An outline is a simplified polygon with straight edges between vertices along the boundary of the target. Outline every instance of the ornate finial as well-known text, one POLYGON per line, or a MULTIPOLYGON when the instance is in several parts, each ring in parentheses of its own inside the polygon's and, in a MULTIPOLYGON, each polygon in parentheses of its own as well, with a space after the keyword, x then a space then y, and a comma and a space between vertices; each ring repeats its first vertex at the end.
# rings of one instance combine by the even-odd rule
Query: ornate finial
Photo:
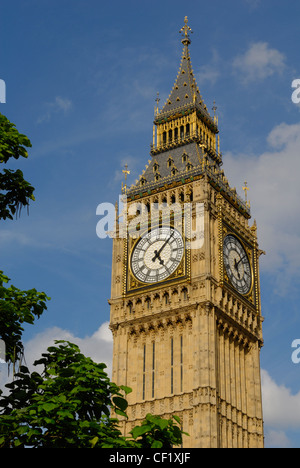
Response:
POLYGON ((245 201, 247 206, 251 205, 250 204, 250 202, 248 202, 247 195, 247 191, 248 193, 249 187, 247 186, 247 182, 245 180, 244 187, 242 188, 245 193, 245 201))
POLYGON ((155 99, 156 103, 155 112, 155 116, 158 115, 159 111, 159 103, 160 99, 159 96, 159 92, 157 92, 157 98, 155 99))
POLYGON ((189 36, 189 32, 194 33, 188 25, 188 19, 186 15, 184 21, 185 25, 181 28, 182 29, 178 32, 183 34, 183 38, 181 42, 186 45, 190 44, 191 42, 189 36))
POLYGON ((128 171, 128 166, 129 165, 125 164, 125 170, 122 170, 123 174, 124 172, 125 178, 125 183, 124 185, 122 181, 122 193, 126 194, 127 192, 127 187, 126 183, 127 179, 127 175, 131 174, 130 173, 129 169, 128 171))
POLYGON ((216 103, 217 102, 213 101, 213 105, 212 109, 214 113, 214 122, 216 123, 217 120, 216 113, 217 108, 216 103))
POLYGON ((215 100, 213 101, 213 105, 212 109, 214 112, 214 117, 217 109, 217 108, 215 100))

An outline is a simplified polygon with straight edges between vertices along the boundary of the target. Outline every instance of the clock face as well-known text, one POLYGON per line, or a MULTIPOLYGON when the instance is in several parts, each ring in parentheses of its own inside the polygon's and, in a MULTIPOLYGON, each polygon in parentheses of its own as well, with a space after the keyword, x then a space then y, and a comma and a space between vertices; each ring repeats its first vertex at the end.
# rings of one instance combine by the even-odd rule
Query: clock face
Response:
POLYGON ((223 250, 224 262, 227 274, 232 284, 239 293, 244 295, 248 294, 251 288, 252 282, 252 277, 250 263, 246 252, 240 241, 236 237, 232 235, 227 235, 224 240, 223 250))
POLYGON ((163 280, 169 277, 178 267, 182 259, 184 251, 184 243, 181 234, 175 229, 171 227, 157 227, 145 234, 137 243, 131 256, 131 269, 136 278, 140 281, 146 283, 155 283, 163 280))

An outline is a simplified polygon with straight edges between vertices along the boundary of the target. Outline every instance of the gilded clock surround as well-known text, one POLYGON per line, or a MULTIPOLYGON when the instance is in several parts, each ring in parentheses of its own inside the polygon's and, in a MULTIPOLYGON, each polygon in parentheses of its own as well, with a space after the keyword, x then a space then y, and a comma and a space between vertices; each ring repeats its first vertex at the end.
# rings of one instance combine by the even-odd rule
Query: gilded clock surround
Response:
MULTIPOLYGON (((244 294, 240 294, 254 305, 256 303, 256 299, 254 292, 255 290, 254 285, 255 281, 254 270, 254 248, 246 242, 239 236, 237 234, 233 229, 224 225, 223 228, 222 235, 219 241, 220 243, 220 250, 222 250, 221 257, 221 261, 224 262, 223 255, 224 257, 223 251, 223 247, 226 236, 231 235, 235 237, 241 244, 247 255, 249 261, 251 273, 251 286, 248 292, 244 294)), ((223 273, 223 282, 225 281, 227 285, 233 289, 235 289, 234 286, 229 278, 225 268, 222 269, 223 273)))
POLYGON ((167 280, 178 268, 183 257, 184 249, 184 242, 181 233, 169 224, 156 227, 148 231, 137 241, 133 247, 130 260, 130 270, 137 280, 147 285, 156 283, 167 280))
MULTIPOLYGON (((178 266, 172 274, 165 279, 152 284, 141 281, 137 278, 132 271, 130 257, 139 241, 149 230, 147 229, 142 231, 139 237, 135 239, 128 236, 124 242, 127 245, 123 247, 126 254, 124 258, 123 281, 123 293, 125 297, 136 294, 139 291, 154 289, 156 289, 167 284, 177 283, 181 282, 190 281, 190 250, 185 249, 186 242, 184 232, 183 235, 184 253, 178 266)), ((163 226, 160 224, 153 226, 150 231, 163 226)), ((170 223, 170 227, 176 229, 176 225, 174 221, 170 223)))
MULTIPOLYGON (((124 190, 128 205, 139 201, 148 206, 152 204, 192 203, 191 223, 195 223, 196 205, 200 202, 204 207, 204 240, 200 247, 195 249, 186 248, 181 264, 171 277, 154 285, 137 282, 130 269, 130 256, 139 237, 153 227, 147 224, 135 239, 130 236, 124 239, 116 236, 113 240, 112 282, 110 304, 111 311, 110 322, 114 342, 112 380, 118 384, 131 386, 133 392, 128 395, 128 419, 120 421, 125 435, 150 412, 169 418, 173 413, 180 417, 183 429, 190 436, 184 436, 183 447, 230 447, 249 448, 263 447, 263 429, 259 349, 263 346, 259 274, 259 257, 261 252, 258 247, 256 222, 249 226, 250 208, 248 200, 243 200, 230 185, 222 169, 222 155, 219 148, 218 121, 215 104, 212 118, 204 103, 193 74, 189 52, 190 30, 186 18, 182 33, 183 54, 177 78, 163 109, 155 108, 153 137, 148 164, 136 183, 124 190), (252 275, 251 289, 244 296, 235 290, 226 273, 223 256, 223 241, 227 234, 232 234, 242 243, 249 259, 252 275)), ((175 227, 178 221, 172 217, 170 225, 175 227)))

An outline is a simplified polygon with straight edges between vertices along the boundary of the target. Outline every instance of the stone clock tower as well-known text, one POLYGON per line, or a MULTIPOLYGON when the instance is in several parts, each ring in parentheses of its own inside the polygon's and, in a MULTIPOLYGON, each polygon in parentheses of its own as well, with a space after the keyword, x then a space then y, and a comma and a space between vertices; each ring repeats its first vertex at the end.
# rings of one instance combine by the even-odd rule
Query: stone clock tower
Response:
POLYGON ((240 198, 229 184, 222 168, 222 157, 219 148, 217 117, 210 115, 203 101, 193 74, 190 57, 190 30, 186 18, 182 33, 183 53, 176 81, 164 106, 155 110, 151 159, 136 184, 123 190, 126 202, 122 228, 117 223, 113 246, 110 328, 114 339, 112 380, 119 385, 127 385, 133 389, 128 398, 128 419, 121 423, 126 434, 149 413, 169 418, 174 413, 182 420, 182 429, 190 435, 184 436, 183 447, 190 448, 212 447, 263 448, 263 430, 260 367, 260 349, 263 343, 258 259, 261 252, 258 248, 256 224, 249 225, 250 213, 249 204, 240 198))

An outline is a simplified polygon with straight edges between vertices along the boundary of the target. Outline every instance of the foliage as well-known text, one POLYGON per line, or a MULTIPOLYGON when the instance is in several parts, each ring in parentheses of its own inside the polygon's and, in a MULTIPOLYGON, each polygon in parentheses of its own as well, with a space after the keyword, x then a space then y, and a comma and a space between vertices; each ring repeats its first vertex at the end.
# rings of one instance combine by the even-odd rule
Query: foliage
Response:
POLYGON ((57 341, 58 347, 50 347, 40 360, 36 361, 35 365, 43 364, 44 369, 41 375, 37 372, 30 373, 26 367, 22 366, 14 381, 6 386, 11 389, 10 395, 0 400, 1 415, 0 420, 0 446, 4 447, 61 448, 97 446, 102 446, 118 438, 121 434, 117 426, 117 420, 109 418, 111 405, 118 414, 124 415, 127 404, 118 387, 110 382, 104 370, 106 364, 96 364, 89 358, 82 355, 76 345, 71 343, 57 341))
MULTIPOLYGON (((22 291, 12 285, 9 287, 5 287, 4 283, 8 283, 9 279, 0 270, 0 338, 5 342, 6 348, 6 359, 8 363, 16 363, 17 360, 21 361, 23 354, 23 346, 21 340, 23 329, 21 324, 26 323, 33 324, 36 316, 38 319, 46 308, 46 300, 49 299, 44 293, 40 293, 33 289, 26 291, 22 291)), ((22 208, 29 205, 29 200, 34 200, 33 192, 34 188, 24 179, 22 171, 18 170, 4 169, 0 174, 0 219, 13 219, 14 214, 19 214, 22 208)), ((0 114, 0 163, 6 164, 11 158, 18 159, 21 157, 27 158, 28 154, 26 148, 31 147, 31 143, 28 137, 18 132, 14 124, 9 121, 4 115, 0 114)))
POLYGON ((0 399, 0 448, 110 448, 125 448, 170 447, 181 442, 181 430, 170 420, 166 421, 161 418, 148 415, 142 426, 133 429, 131 438, 122 437, 119 427, 119 420, 110 416, 111 407, 118 415, 125 417, 128 404, 124 396, 132 390, 127 387, 119 387, 110 381, 105 371, 105 364, 97 364, 82 354, 76 345, 68 342, 57 341, 55 346, 50 347, 34 365, 44 365, 43 373, 34 372, 30 374, 26 367, 22 366, 14 381, 6 385, 10 390, 10 394, 0 399))
POLYGON ((27 291, 22 291, 12 285, 6 288, 3 283, 8 283, 9 279, 0 270, 0 338, 5 342, 6 348, 6 359, 8 363, 15 362, 22 359, 23 354, 22 333, 24 330, 22 326, 23 323, 33 324, 35 317, 39 318, 46 308, 46 301, 48 298, 45 293, 37 292, 35 288, 27 291))
POLYGON ((171 418, 167 420, 160 417, 152 415, 149 412, 141 426, 136 426, 131 432, 134 439, 137 439, 138 445, 141 448, 172 448, 173 446, 180 445, 182 441, 182 434, 187 434, 182 432, 179 426, 174 423, 174 421, 180 424, 180 418, 175 415, 171 418))
MULTIPOLYGON (((34 189, 29 182, 26 181, 21 170, 4 169, 0 174, 0 219, 11 219, 21 211, 22 207, 28 206, 30 200, 34 200, 34 189)), ((9 121, 4 115, 0 114, 0 163, 6 164, 10 158, 19 159, 19 157, 28 158, 27 148, 32 146, 28 137, 18 132, 14 124, 9 121)))

